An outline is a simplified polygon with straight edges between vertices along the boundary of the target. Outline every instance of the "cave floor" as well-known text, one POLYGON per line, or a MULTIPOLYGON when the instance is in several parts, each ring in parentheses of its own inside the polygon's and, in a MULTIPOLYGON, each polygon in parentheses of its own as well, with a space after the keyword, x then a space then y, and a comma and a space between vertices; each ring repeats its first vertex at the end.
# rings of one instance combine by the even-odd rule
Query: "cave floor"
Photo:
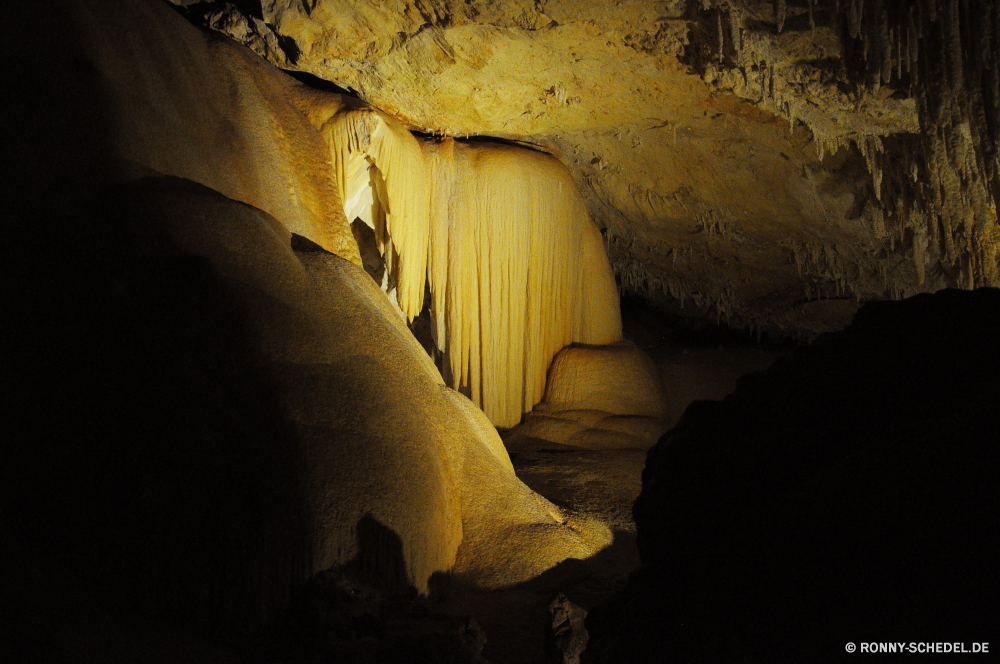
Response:
POLYGON ((532 580, 507 589, 485 592, 462 588, 457 582, 442 595, 439 609, 453 615, 472 615, 488 635, 483 656, 493 664, 540 664, 545 662, 545 626, 550 602, 557 593, 564 593, 569 600, 588 610, 606 601, 626 584, 628 574, 639 565, 631 507, 641 488, 640 478, 646 455, 644 450, 630 449, 595 451, 576 448, 518 434, 516 428, 501 433, 518 477, 532 489, 567 511, 599 519, 609 525, 614 533, 614 543, 587 560, 567 560, 532 580))
MULTIPOLYGON (((614 532, 614 543, 588 560, 567 560, 538 577, 508 589, 486 592, 464 588, 456 582, 441 595, 439 609, 454 616, 472 615, 488 635, 482 655, 493 664, 545 664, 545 630, 550 602, 558 592, 588 611, 610 599, 626 582, 629 574, 640 565, 631 507, 641 488, 641 475, 645 465, 646 449, 587 450, 527 436, 515 428, 500 432, 519 478, 533 490, 569 512, 601 520, 614 532)), ((659 368, 668 403, 666 425, 674 426, 692 400, 720 399, 735 390, 738 376, 764 369, 795 347, 790 343, 757 343, 744 334, 712 328, 679 331, 666 315, 643 303, 622 301, 624 336, 644 350, 659 368)))

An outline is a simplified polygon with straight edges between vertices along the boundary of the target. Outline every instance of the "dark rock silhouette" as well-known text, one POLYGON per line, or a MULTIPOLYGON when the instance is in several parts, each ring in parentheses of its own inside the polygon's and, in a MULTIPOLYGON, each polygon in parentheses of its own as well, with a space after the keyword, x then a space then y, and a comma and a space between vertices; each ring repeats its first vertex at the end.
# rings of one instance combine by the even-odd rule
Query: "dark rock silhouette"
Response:
POLYGON ((76 215, 33 225, 9 225, 2 246, 3 264, 0 340, 4 379, 0 404, 3 433, 0 448, 0 527, 59 559, 77 579, 94 588, 99 602, 119 614, 142 620, 165 617, 202 635, 255 649, 286 607, 292 588, 308 576, 307 541, 298 485, 296 441, 250 339, 246 315, 230 285, 219 278, 209 261, 180 252, 154 224, 142 222, 134 186, 112 189, 101 202, 76 215))
POLYGON ((587 646, 588 636, 585 626, 585 620, 587 613, 583 608, 573 603, 562 593, 557 593, 549 605, 549 621, 546 625, 546 652, 549 661, 555 664, 579 664, 581 654, 587 646))
POLYGON ((696 402, 648 455, 641 494, 634 507, 642 565, 618 599, 592 611, 587 623, 592 637, 583 662, 741 661, 764 662, 837 661, 847 657, 846 642, 996 641, 998 616, 996 560, 1000 555, 996 478, 1000 352, 1000 290, 951 291, 865 306, 846 330, 822 337, 766 370, 741 379, 737 392, 721 402, 696 402))
POLYGON ((446 615, 435 611, 432 598, 420 596, 407 579, 402 543, 395 532, 368 514, 357 523, 358 554, 343 566, 322 572, 314 577, 298 595, 294 603, 286 650, 298 661, 360 664, 486 664, 481 654, 487 636, 473 618, 446 615))

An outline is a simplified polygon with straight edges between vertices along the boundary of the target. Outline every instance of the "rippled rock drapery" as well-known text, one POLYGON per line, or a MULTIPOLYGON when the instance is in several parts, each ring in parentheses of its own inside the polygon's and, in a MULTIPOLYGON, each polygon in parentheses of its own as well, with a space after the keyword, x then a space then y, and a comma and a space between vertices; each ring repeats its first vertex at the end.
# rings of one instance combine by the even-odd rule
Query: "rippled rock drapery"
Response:
POLYGON ((983 289, 972 292, 950 290, 897 302, 866 305, 849 328, 821 338, 762 372, 742 378, 736 393, 720 402, 697 402, 648 455, 641 494, 634 508, 642 564, 621 596, 591 613, 585 662, 734 661, 771 662, 840 661, 848 641, 993 641, 998 623, 996 559, 1000 551, 997 444, 1000 353, 995 342, 1000 328, 1000 290, 983 289))

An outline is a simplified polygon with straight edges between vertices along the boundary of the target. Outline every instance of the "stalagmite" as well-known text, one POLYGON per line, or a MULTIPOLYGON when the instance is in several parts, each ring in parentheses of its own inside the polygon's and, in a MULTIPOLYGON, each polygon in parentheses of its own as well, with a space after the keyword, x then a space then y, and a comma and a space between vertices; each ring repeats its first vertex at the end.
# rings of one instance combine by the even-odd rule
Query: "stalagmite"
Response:
POLYGON ((557 351, 571 343, 608 344, 620 339, 621 326, 615 282, 598 228, 593 224, 568 172, 553 156, 525 149, 497 144, 456 142, 450 138, 422 143, 389 117, 367 108, 341 112, 327 123, 326 131, 348 215, 368 205, 372 212, 357 215, 373 226, 401 309, 410 321, 423 310, 425 283, 430 285, 432 332, 448 384, 468 395, 499 426, 513 426, 543 398, 547 368, 557 351), (370 193, 364 192, 366 166, 370 193))

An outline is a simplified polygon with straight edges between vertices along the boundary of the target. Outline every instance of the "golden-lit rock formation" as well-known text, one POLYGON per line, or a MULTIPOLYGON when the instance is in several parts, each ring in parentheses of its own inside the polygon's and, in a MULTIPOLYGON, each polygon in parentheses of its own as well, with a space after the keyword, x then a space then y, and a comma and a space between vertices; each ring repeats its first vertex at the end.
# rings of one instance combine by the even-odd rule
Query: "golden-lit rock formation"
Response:
POLYGON ((555 353, 571 343, 609 344, 622 337, 617 291, 601 239, 567 170, 550 155, 515 146, 416 139, 396 121, 370 108, 341 109, 337 99, 331 113, 311 116, 328 118, 318 125, 329 143, 346 212, 370 224, 386 266, 384 286, 410 322, 425 307, 425 285, 429 287, 431 328, 447 384, 467 394, 498 426, 514 426, 543 396, 547 369, 555 353))
POLYGON ((112 11, 74 3, 59 4, 63 30, 73 38, 53 44, 54 27, 27 22, 20 37, 24 52, 34 54, 36 67, 48 67, 52 80, 29 80, 31 69, 15 75, 24 94, 7 109, 11 142, 6 146, 10 162, 19 164, 11 188, 19 191, 16 202, 32 197, 32 212, 39 215, 64 200, 61 210, 78 204, 92 195, 93 185, 148 174, 164 174, 190 179, 271 214, 293 232, 307 236, 325 248, 360 264, 355 243, 338 202, 332 171, 324 155, 322 139, 292 103, 298 83, 275 74, 272 67, 228 41, 207 38, 172 19, 170 10, 155 3, 127 2, 112 11), (67 96, 81 100, 76 109, 47 105, 47 85, 66 85, 67 96), (83 140, 91 143, 73 151, 83 140))
POLYGON ((605 238, 611 264, 624 290, 637 292, 696 317, 730 320, 741 326, 807 336, 845 325, 861 301, 892 298, 952 286, 997 285, 997 240, 998 11, 991 0, 817 1, 790 3, 767 0, 683 0, 598 3, 575 0, 460 2, 445 0, 384 2, 265 0, 246 14, 223 2, 200 6, 193 18, 241 40, 281 67, 305 71, 349 89, 381 110, 423 132, 453 136, 486 135, 527 142, 551 152, 568 167, 605 238))
POLYGON ((595 409, 618 415, 637 415, 656 418, 663 415, 665 406, 657 367, 640 349, 630 342, 622 342, 616 345, 599 348, 574 347, 561 350, 550 369, 544 403, 551 409, 569 410, 574 409, 595 409))
POLYGON ((322 252, 292 253, 289 232, 266 215, 211 194, 187 195, 183 192, 154 198, 152 218, 165 227, 173 244, 190 255, 208 258, 221 277, 245 287, 246 303, 267 369, 276 377, 282 406, 303 440, 303 487, 313 546, 308 555, 313 572, 343 564, 358 555, 357 524, 369 515, 400 538, 409 580, 423 592, 432 573, 449 571, 486 586, 509 585, 532 577, 568 557, 587 557, 610 542, 610 534, 602 524, 573 519, 517 481, 498 433, 469 400, 443 385, 439 374, 382 293, 364 271, 341 258, 322 252))
POLYGON ((647 448, 654 444, 667 429, 664 419, 667 404, 658 368, 646 354, 631 342, 623 341, 605 346, 574 346, 565 348, 557 354, 549 370, 544 400, 538 404, 517 430, 518 434, 587 449, 647 448))
MULTIPOLYGON (((450 347, 475 348, 451 335, 469 333, 461 324, 470 320, 482 338, 492 331, 499 342, 480 352, 495 377, 502 362, 527 368, 514 379, 515 397, 496 396, 503 417, 519 420, 524 404, 540 398, 549 357, 575 338, 613 342, 621 332, 613 284, 600 239, 562 166, 549 156, 512 148, 455 147, 455 165, 441 155, 427 168, 451 184, 452 200, 408 171, 406 144, 423 151, 406 129, 351 99, 308 89, 231 42, 203 33, 158 0, 108 4, 99 0, 59 2, 60 23, 43 30, 22 10, 13 23, 28 53, 45 52, 14 80, 15 104, 5 109, 4 134, 22 171, 3 183, 16 226, 67 224, 96 200, 114 208, 113 195, 130 196, 115 222, 136 225, 123 244, 163 233, 172 251, 219 280, 233 297, 232 308, 248 321, 252 360, 282 408, 279 416, 295 433, 292 454, 297 498, 302 498, 307 542, 290 554, 287 570, 259 572, 285 579, 346 563, 359 554, 359 522, 372 518, 400 540, 407 580, 423 592, 435 572, 450 572, 486 588, 519 583, 570 557, 587 558, 611 542, 606 525, 567 514, 519 482, 494 426, 467 398, 451 390, 387 299, 359 265, 357 246, 343 213, 344 164, 330 152, 349 157, 363 146, 384 177, 387 252, 403 293, 399 301, 411 317, 420 310, 427 254, 447 251, 451 256, 431 262, 431 291, 449 301, 436 307, 450 347), (505 277, 507 268, 522 271, 521 296, 536 290, 524 303, 499 306, 493 278, 505 277), (510 334, 527 345, 510 356, 503 327, 507 314, 516 325, 535 315, 553 321, 552 327, 518 327, 510 334), (430 191, 440 203, 467 215, 480 195, 493 206, 477 216, 456 218, 427 206, 430 191), (352 133, 350 146, 337 143, 336 122, 353 117, 375 134, 352 133), (466 314, 466 290, 494 301, 480 306, 479 319, 466 314), (292 251, 292 232, 328 251, 292 251), (475 252, 495 249, 497 264, 476 268, 475 252), (527 216, 513 218, 498 206, 514 201, 527 216), (410 223, 406 210, 421 210, 423 223, 410 223), (397 142, 377 142, 378 131, 391 132, 397 142), (113 185, 138 180, 131 188, 108 189, 113 185), (457 271, 472 270, 466 287, 457 271), (66 86, 42 86, 49 76, 66 86), (468 246, 454 235, 469 232, 468 246), (333 117, 332 135, 321 130, 333 117)), ((169 376, 150 374, 143 387, 170 391, 169 376)), ((175 553, 167 542, 149 555, 168 562, 175 553)), ((54 445, 72 445, 74 440, 56 435, 54 445)), ((273 533, 261 532, 249 536, 267 542, 273 533)))
MULTIPOLYGON (((161 0, 54 0, 45 23, 25 4, 12 9, 4 56, 13 66, 1 120, 10 173, 1 182, 19 266, 8 299, 21 278, 33 287, 4 320, 3 341, 31 339, 42 356, 56 332, 74 376, 64 402, 97 377, 101 421, 48 422, 50 383, 62 386, 58 362, 37 375, 12 341, 0 361, 20 371, 2 390, 4 414, 29 413, 0 445, 2 459, 24 460, 25 476, 52 482, 25 537, 59 538, 41 531, 69 500, 45 463, 56 458, 69 476, 76 449, 130 459, 132 426, 158 444, 130 494, 101 477, 76 479, 136 519, 122 525, 101 500, 77 506, 116 539, 117 559, 87 539, 89 521, 73 522, 75 551, 95 552, 96 578, 135 552, 135 576, 167 596, 167 611, 181 611, 187 589, 204 599, 205 613, 229 611, 235 603, 205 579, 229 581, 228 560, 264 589, 270 611, 304 576, 372 554, 378 559, 398 540, 404 581, 427 592, 436 573, 450 573, 483 588, 510 586, 536 576, 565 559, 591 557, 612 540, 606 524, 562 510, 521 483, 494 425, 512 425, 534 408, 521 433, 584 448, 647 447, 663 432, 664 399, 656 371, 622 336, 616 285, 703 317, 807 336, 846 323, 860 302, 955 286, 996 285, 1000 13, 986 0, 909 0, 904 13, 881 0, 795 4, 740 0, 596 3, 581 0, 261 2, 181 3, 189 17, 237 39, 267 59, 195 26, 161 0), (203 419, 156 408, 174 393, 169 364, 194 347, 209 356, 230 340, 203 346, 201 315, 233 318, 214 332, 247 331, 246 347, 204 370, 258 381, 217 427, 209 408, 179 400, 203 419), (73 291, 71 269, 48 273, 29 258, 52 244, 67 261, 78 241, 95 295, 70 313, 124 369, 102 374, 105 357, 71 344, 75 329, 55 330, 46 297, 73 291), (253 487, 238 472, 225 480, 267 508, 213 496, 197 536, 185 541, 187 512, 172 512, 169 490, 205 489, 231 457, 255 471, 253 487), (402 314, 366 274, 350 221, 369 223, 385 265, 384 283, 402 314), (406 325, 427 309, 436 352, 429 358, 406 325), (360 99, 296 81, 271 63, 353 89, 360 99), (258 404, 271 406, 258 432, 228 425, 258 404), (373 553, 362 550, 360 523, 382 527, 373 553), (163 276, 139 264, 145 253, 177 269, 163 276), (283 540, 285 513, 302 517, 302 532, 283 540), (148 374, 144 354, 161 345, 169 350, 148 374), (196 307, 198 292, 187 280, 220 291, 196 307), (183 320, 184 343, 173 344, 172 314, 183 320), (214 548, 213 565, 198 566, 197 547, 214 548), (96 433, 112 433, 117 448, 106 448, 96 433), (275 480, 268 462, 277 458, 285 475, 275 480), (151 315, 131 326, 122 311, 151 315), (244 460, 238 434, 254 441, 244 460), (170 529, 157 530, 157 514, 170 517, 170 529), (467 139, 486 134, 506 142, 467 139)), ((185 365, 184 380, 231 388, 185 365)))

